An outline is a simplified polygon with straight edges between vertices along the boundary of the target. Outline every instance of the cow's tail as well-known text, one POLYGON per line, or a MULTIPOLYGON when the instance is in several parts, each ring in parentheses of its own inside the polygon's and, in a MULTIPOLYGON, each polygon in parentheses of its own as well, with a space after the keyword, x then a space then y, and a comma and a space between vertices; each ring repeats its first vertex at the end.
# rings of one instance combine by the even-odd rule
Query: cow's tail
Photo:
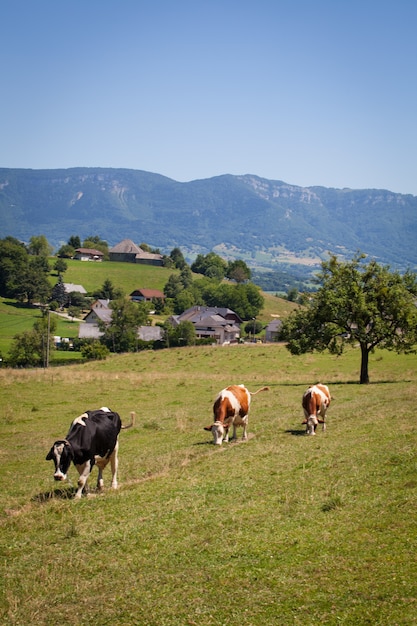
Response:
POLYGON ((130 414, 130 416, 131 420, 129 424, 121 426, 121 429, 127 429, 133 427, 135 423, 135 412, 132 411, 130 414))
POLYGON ((249 392, 251 396, 258 394, 259 392, 268 391, 269 391, 269 387, 267 386, 265 386, 261 388, 254 392, 249 392))

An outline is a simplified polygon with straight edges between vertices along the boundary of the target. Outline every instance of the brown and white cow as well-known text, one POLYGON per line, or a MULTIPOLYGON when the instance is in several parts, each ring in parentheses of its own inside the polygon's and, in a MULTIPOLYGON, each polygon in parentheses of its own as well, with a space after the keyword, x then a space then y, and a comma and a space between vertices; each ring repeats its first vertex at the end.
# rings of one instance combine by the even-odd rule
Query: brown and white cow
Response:
POLYGON ((72 461, 79 473, 78 488, 74 498, 80 498, 95 464, 98 468, 98 475, 97 488, 102 490, 103 484, 102 472, 110 461, 112 473, 112 488, 117 488, 118 452, 118 438, 120 430, 133 427, 135 414, 131 412, 131 423, 123 427, 119 414, 106 407, 100 409, 87 411, 74 420, 65 439, 55 441, 45 460, 53 460, 55 465, 54 480, 59 481, 65 481, 72 461))
POLYGON ((243 426, 243 431, 242 440, 247 440, 247 434, 248 416, 252 396, 260 392, 269 390, 268 386, 259 389, 255 392, 251 392, 243 385, 232 385, 222 390, 216 398, 213 407, 214 424, 203 428, 213 433, 213 443, 217 445, 221 445, 223 440, 228 443, 229 437, 229 427, 233 425, 233 431, 232 440, 236 440, 236 426, 243 426))
POLYGON ((326 427, 325 419, 327 410, 330 404, 331 396, 328 387, 320 383, 311 386, 303 393, 302 404, 305 418, 302 424, 306 424, 306 433, 309 435, 315 435, 316 428, 318 423, 322 423, 322 430, 325 431, 326 427))

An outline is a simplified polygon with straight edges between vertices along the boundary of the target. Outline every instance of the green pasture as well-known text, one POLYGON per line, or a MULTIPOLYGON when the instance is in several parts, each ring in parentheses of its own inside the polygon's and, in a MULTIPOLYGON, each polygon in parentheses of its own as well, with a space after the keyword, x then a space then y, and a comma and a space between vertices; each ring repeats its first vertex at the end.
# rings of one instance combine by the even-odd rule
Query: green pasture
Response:
MULTIPOLYGON (((150 288, 162 290, 168 279, 172 273, 178 273, 178 270, 139 264, 106 261, 100 262, 85 262, 77 260, 65 259, 67 265, 67 269, 63 275, 63 281, 66 283, 81 284, 89 293, 101 288, 105 280, 109 279, 116 287, 121 288, 126 295, 130 294, 133 290, 141 288, 150 288)), ((50 277, 51 284, 54 285, 57 281, 57 277, 53 271, 50 277)), ((50 259, 51 268, 56 259, 50 259)))
MULTIPOLYGON (((9 351, 15 335, 32 329, 34 324, 41 316, 41 312, 39 308, 20 304, 11 299, 0 298, 0 353, 6 356, 9 351)), ((77 320, 69 319, 51 313, 57 321, 57 326, 56 335, 64 337, 78 337, 78 324, 77 320)), ((63 352, 52 354, 52 359, 57 358, 61 358, 65 355, 63 352)), ((67 357, 72 358, 69 352, 67 357)))
MULTIPOLYGON (((0 623, 7 625, 194 626, 356 625, 387 626, 416 624, 417 606, 417 450, 415 412, 417 389, 417 355, 397 355, 383 351, 370 355, 370 385, 358 386, 360 353, 353 349, 340 359, 326 354, 291 356, 281 344, 186 348, 112 356, 105 361, 38 370, 0 370, 0 548, 1 552, 0 623), (91 494, 77 502, 72 499, 77 478, 75 467, 70 470, 71 484, 53 483, 53 464, 44 460, 53 441, 66 435, 70 422, 85 410, 105 405, 119 412, 126 423, 132 410, 136 412, 136 426, 120 434, 119 490, 95 491, 96 469, 91 478, 91 494), (213 399, 222 386, 243 382, 252 391, 267 384, 271 389, 254 397, 249 422, 249 441, 213 446, 204 426, 211 423, 213 399), (327 383, 334 398, 329 410, 327 431, 307 438, 302 425, 301 397, 306 386, 317 381, 327 383)), ((105 470, 105 485, 109 484, 109 470, 105 470)))

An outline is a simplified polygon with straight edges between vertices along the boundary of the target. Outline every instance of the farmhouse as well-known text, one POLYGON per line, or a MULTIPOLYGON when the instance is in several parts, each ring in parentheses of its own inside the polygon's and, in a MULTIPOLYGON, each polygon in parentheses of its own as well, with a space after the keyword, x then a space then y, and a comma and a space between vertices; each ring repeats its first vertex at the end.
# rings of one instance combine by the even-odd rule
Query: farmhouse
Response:
POLYGON ((227 308, 210 307, 194 306, 179 315, 170 316, 169 321, 174 327, 185 321, 189 321, 194 324, 197 338, 209 338, 219 345, 238 342, 240 335, 240 326, 242 322, 241 318, 233 311, 227 308))
POLYGON ((75 293, 80 293, 84 295, 88 294, 87 293, 86 289, 81 285, 74 284, 70 283, 64 283, 64 287, 65 291, 66 294, 75 293))
POLYGON ((84 339, 99 339, 104 334, 99 327, 99 322, 103 322, 105 324, 109 324, 111 321, 112 310, 109 306, 110 301, 106 299, 98 299, 92 303, 90 310, 84 318, 84 324, 80 324, 79 329, 78 337, 84 339))
MULTIPOLYGON (((81 339, 98 339, 105 333, 100 329, 99 322, 106 325, 111 323, 112 313, 110 306, 110 300, 104 299, 99 299, 92 303, 91 308, 84 319, 85 324, 80 324, 78 337, 81 339)), ((155 341, 163 339, 163 328, 154 326, 140 326, 138 329, 138 338, 144 341, 155 341)))
POLYGON ((151 302, 156 299, 159 300, 164 300, 165 298, 164 293, 156 289, 136 289, 131 293, 129 297, 134 302, 151 302))
POLYGON ((98 324, 99 321, 107 324, 111 322, 112 310, 109 305, 110 301, 105 299, 97 299, 91 306, 90 310, 85 317, 84 320, 87 324, 98 324))
POLYGON ((116 261, 136 263, 161 266, 163 265, 163 256, 159 254, 150 253, 143 250, 130 239, 125 239, 109 250, 109 255, 110 261, 116 261))
POLYGON ((138 336, 140 340, 147 341, 161 341, 164 336, 164 329, 159 326, 140 326, 138 330, 138 336))
POLYGON ((282 325, 282 321, 277 319, 273 319, 267 326, 265 330, 265 341, 268 342, 272 342, 277 341, 277 338, 282 325))
POLYGON ((94 249, 84 248, 79 248, 75 250, 73 258, 78 260, 85 261, 102 261, 104 256, 103 252, 94 249))

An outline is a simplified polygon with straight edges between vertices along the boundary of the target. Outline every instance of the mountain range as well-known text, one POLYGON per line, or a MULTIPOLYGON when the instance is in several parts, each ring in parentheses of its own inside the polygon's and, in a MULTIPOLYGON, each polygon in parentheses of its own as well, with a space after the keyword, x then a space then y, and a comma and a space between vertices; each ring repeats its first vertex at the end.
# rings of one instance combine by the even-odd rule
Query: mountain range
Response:
POLYGON ((328 188, 317 186, 303 187, 250 175, 225 175, 188 182, 178 182, 162 175, 139 170, 106 168, 81 168, 42 170, 0 168, 0 238, 10 235, 27 242, 33 235, 44 235, 56 250, 76 234, 82 239, 97 235, 111 246, 128 237, 138 244, 145 243, 166 253, 179 246, 187 260, 213 250, 227 259, 242 258, 254 269, 275 269, 286 266, 316 267, 331 252, 349 260, 359 250, 380 262, 400 270, 417 268, 417 196, 400 194, 386 190, 366 189, 361 190, 328 188))

